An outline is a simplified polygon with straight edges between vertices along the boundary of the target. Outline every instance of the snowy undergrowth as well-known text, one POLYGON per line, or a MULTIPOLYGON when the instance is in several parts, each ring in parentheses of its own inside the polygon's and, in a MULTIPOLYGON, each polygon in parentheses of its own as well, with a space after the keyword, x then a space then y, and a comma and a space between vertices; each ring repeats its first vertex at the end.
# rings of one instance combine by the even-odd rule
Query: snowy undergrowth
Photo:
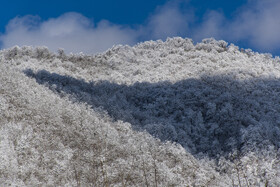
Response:
POLYGON ((279 58, 273 58, 268 54, 255 53, 250 50, 244 50, 226 42, 207 39, 195 45, 189 39, 171 38, 166 41, 148 41, 132 47, 126 46, 116 46, 103 53, 94 56, 80 55, 66 55, 60 50, 58 54, 51 53, 45 48, 17 47, 0 51, 0 80, 0 121, 1 127, 0 156, 0 183, 24 186, 44 185, 67 186, 83 186, 87 185, 100 186, 204 186, 277 186, 280 182, 280 119, 279 115, 280 109, 280 69, 279 58))

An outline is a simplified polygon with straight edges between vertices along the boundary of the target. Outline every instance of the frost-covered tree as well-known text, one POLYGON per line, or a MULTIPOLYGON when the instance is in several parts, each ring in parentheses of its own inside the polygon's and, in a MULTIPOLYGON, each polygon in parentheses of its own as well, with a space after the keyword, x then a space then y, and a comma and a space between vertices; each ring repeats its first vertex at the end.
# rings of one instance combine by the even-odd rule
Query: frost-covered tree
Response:
POLYGON ((256 53, 251 50, 244 50, 226 42, 207 39, 195 45, 191 39, 170 38, 165 41, 149 41, 132 46, 116 46, 92 57, 84 54, 67 55, 61 50, 56 54, 49 52, 47 48, 17 47, 0 51, 0 183, 4 185, 21 186, 150 186, 277 186, 280 182, 280 128, 280 95, 279 82, 280 72, 279 57, 274 58, 270 55, 256 53))

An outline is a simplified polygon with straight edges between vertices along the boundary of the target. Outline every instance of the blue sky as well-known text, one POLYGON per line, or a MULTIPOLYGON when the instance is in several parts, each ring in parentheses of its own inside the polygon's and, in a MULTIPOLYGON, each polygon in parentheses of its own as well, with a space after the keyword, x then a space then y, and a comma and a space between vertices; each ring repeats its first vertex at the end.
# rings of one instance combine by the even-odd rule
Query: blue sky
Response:
POLYGON ((33 46, 42 45, 46 46, 55 51, 59 48, 64 48, 66 52, 84 52, 90 54, 103 51, 116 44, 126 44, 133 45, 140 41, 161 39, 164 40, 168 37, 178 36, 192 38, 195 42, 199 42, 204 38, 214 37, 216 39, 221 39, 244 48, 250 48, 256 51, 263 52, 269 52, 275 55, 280 55, 280 24, 280 0, 216 0, 143 0, 139 1, 123 0, 90 0, 78 0, 74 1, 54 0, 43 0, 39 1, 23 0, 3 1, 0 10, 0 36, 1 48, 7 48, 16 45, 31 45, 33 46))

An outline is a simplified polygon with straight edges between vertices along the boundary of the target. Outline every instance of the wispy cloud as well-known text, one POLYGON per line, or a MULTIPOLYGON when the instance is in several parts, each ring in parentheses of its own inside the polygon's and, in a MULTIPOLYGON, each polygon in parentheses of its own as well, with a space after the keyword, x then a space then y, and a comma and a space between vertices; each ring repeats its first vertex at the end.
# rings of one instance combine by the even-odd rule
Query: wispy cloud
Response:
POLYGON ((247 4, 237 10, 231 18, 226 18, 221 11, 210 10, 204 14, 202 18, 195 14, 195 9, 187 4, 190 0, 171 0, 164 5, 159 7, 147 19, 145 23, 133 27, 114 24, 106 20, 96 23, 80 14, 76 13, 67 13, 57 18, 42 21, 39 17, 33 16, 17 17, 10 21, 6 28, 6 32, 0 36, 0 41, 2 44, 2 48, 7 48, 16 45, 32 45, 34 46, 43 45, 54 51, 60 48, 64 48, 66 52, 82 52, 90 54, 103 51, 111 47, 116 44, 128 44, 132 45, 142 40, 159 39, 164 39, 174 36, 191 37, 195 41, 199 41, 204 38, 211 37, 218 39, 222 39, 236 43, 247 43, 249 47, 263 51, 267 51, 274 52, 280 49, 280 1, 276 0, 248 0, 247 4))
POLYGON ((201 39, 207 37, 215 37, 215 38, 227 40, 231 42, 246 42, 252 48, 268 52, 275 52, 280 49, 280 10, 280 1, 276 0, 268 0, 264 1, 260 0, 248 0, 247 4, 237 10, 231 19, 226 19, 222 12, 212 11, 205 15, 205 19, 201 25, 197 25, 192 34, 197 39, 201 39))
POLYGON ((17 17, 10 21, 6 28, 6 33, 1 36, 0 38, 3 48, 7 48, 16 45, 23 46, 21 45, 46 46, 55 52, 58 48, 64 48, 66 52, 71 52, 78 53, 76 52, 92 53, 101 52, 111 47, 115 44, 132 44, 136 42, 135 32, 129 28, 120 25, 116 25, 104 20, 95 25, 92 21, 80 14, 76 13, 67 13, 57 18, 53 18, 42 22, 39 17, 33 16, 17 17))
POLYGON ((231 23, 231 27, 234 32, 233 35, 233 39, 242 40, 249 40, 250 44, 260 49, 265 50, 275 50, 280 49, 280 34, 279 36, 280 30, 280 1, 276 0, 268 0, 264 1, 258 0, 249 0, 249 3, 240 10, 237 14, 233 23, 231 23))
POLYGON ((154 13, 150 16, 148 20, 148 24, 145 27, 145 28, 146 33, 144 34, 153 39, 166 39, 167 37, 182 36, 186 34, 186 33, 189 29, 189 25, 192 21, 193 15, 193 11, 191 10, 185 10, 181 8, 182 2, 174 0, 174 1, 167 2, 164 6, 161 6, 156 9, 155 13, 154 13))
POLYGON ((187 15, 184 11, 180 10, 180 4, 176 1, 171 1, 162 6, 159 6, 151 16, 143 24, 132 27, 114 24, 106 20, 96 23, 82 15, 78 13, 67 13, 56 18, 52 18, 48 20, 42 20, 37 16, 31 16, 17 17, 11 20, 6 27, 6 32, 0 36, 0 41, 2 45, 2 48, 8 48, 16 45, 21 46, 25 45, 38 46, 47 46, 50 50, 55 51, 59 48, 63 48, 67 53, 72 52, 76 53, 81 52, 92 54, 97 52, 101 52, 117 44, 126 44, 133 45, 142 40, 163 39, 174 36, 182 36, 188 28, 188 24, 189 20, 187 15))
POLYGON ((217 39, 222 39, 226 36, 224 28, 227 28, 225 27, 226 23, 226 20, 222 12, 214 11, 210 11, 206 13, 202 19, 202 23, 199 24, 192 28, 192 32, 190 34, 193 38, 195 41, 199 41, 205 38, 213 37, 217 39))
POLYGON ((222 11, 209 10, 204 14, 202 18, 198 17, 202 15, 195 14, 195 8, 188 6, 188 1, 186 0, 179 1, 173 0, 168 3, 164 6, 151 18, 150 25, 148 28, 153 29, 152 35, 162 39, 164 39, 168 36, 172 36, 176 35, 193 38, 197 42, 205 38, 213 37, 219 39, 227 40, 228 42, 239 43, 245 43, 247 47, 259 50, 263 52, 270 52, 279 54, 280 46, 280 0, 248 0, 246 4, 238 8, 236 12, 233 12, 232 17, 227 18, 222 11), (184 5, 184 9, 180 8, 184 5))

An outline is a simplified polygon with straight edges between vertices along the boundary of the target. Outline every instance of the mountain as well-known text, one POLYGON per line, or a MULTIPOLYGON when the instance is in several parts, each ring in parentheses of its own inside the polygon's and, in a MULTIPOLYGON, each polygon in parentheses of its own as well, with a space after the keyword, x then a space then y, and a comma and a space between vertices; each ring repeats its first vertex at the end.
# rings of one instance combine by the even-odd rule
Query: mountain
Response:
POLYGON ((192 40, 176 37, 161 41, 149 41, 132 46, 115 46, 105 52, 92 56, 81 54, 66 54, 60 49, 56 55, 44 47, 15 47, 0 51, 0 182, 4 186, 164 186, 276 186, 280 184, 280 59, 269 54, 262 54, 242 49, 226 42, 207 38, 200 43, 194 44, 192 40))

